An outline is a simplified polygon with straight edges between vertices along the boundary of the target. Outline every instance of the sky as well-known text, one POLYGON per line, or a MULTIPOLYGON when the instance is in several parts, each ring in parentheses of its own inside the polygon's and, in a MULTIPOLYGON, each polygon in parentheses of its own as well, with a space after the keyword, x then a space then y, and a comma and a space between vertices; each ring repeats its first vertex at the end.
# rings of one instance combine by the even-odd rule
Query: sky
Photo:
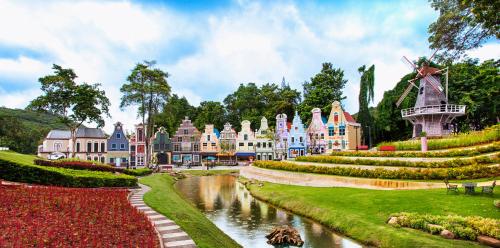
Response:
MULTIPOLYGON (((210 100, 221 101, 242 83, 254 82, 258 85, 269 83, 281 83, 283 76, 290 86, 302 92, 302 84, 320 71, 322 62, 330 62, 337 68, 343 69, 348 82, 344 90, 347 99, 342 102, 348 112, 356 113, 360 76, 357 70, 362 65, 375 65, 375 106, 382 98, 383 92, 393 88, 400 78, 411 71, 400 59, 404 55, 411 59, 430 55, 427 28, 438 16, 427 1, 251 1, 244 0, 198 1, 13 1, 0 0, 0 107, 23 108, 41 93, 38 78, 51 73, 52 63, 71 68, 78 74, 77 82, 100 83, 111 101, 111 118, 106 121, 105 131, 111 132, 115 122, 122 121, 129 130, 138 122, 135 107, 120 109, 120 88, 136 63, 146 60, 157 60, 157 67, 169 73, 168 81, 174 93, 186 97, 195 107, 202 101, 210 100)), ((500 58, 500 43, 493 41, 469 53, 470 57, 482 59, 500 58)))

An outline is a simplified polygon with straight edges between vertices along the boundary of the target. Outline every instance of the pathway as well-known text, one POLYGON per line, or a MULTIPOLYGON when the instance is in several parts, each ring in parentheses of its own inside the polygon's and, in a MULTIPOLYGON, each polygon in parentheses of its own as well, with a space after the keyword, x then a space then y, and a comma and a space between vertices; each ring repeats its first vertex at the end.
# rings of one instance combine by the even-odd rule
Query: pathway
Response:
POLYGON ((194 248, 197 247, 192 239, 177 225, 171 220, 160 214, 146 205, 143 199, 144 194, 150 190, 150 187, 140 184, 141 189, 133 191, 129 199, 131 205, 135 207, 140 211, 144 213, 152 223, 159 234, 161 238, 162 247, 190 248, 194 248))

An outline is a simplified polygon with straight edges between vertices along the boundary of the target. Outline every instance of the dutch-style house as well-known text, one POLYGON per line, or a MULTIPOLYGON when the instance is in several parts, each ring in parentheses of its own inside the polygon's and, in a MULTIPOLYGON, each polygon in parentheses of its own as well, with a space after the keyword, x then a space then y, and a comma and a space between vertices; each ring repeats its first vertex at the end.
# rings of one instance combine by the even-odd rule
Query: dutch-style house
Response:
POLYGON ((147 166, 146 155, 146 130, 145 125, 141 123, 142 124, 139 124, 135 125, 135 131, 132 135, 129 142, 130 148, 129 153, 130 151, 130 156, 129 160, 130 162, 130 166, 134 167, 139 166, 147 166))
POLYGON ((218 162, 223 164, 232 165, 236 164, 237 162, 235 154, 236 154, 236 132, 232 127, 231 123, 226 123, 223 129, 220 133, 219 141, 220 147, 220 151, 217 155, 218 162))
POLYGON ((312 112, 312 118, 310 124, 307 129, 307 142, 309 149, 312 154, 322 154, 326 152, 327 144, 326 137, 327 139, 327 131, 325 123, 321 115, 321 109, 317 108, 313 108, 311 112, 312 112))
MULTIPOLYGON (((76 132, 75 157, 84 160, 89 160, 98 161, 104 163, 106 162, 107 148, 107 137, 101 128, 94 128, 80 127, 76 132)), ((73 147, 73 143, 71 139, 71 132, 66 130, 51 130, 48 134, 43 143, 39 148, 39 156, 45 158, 50 158, 51 154, 58 153, 64 154, 64 157, 71 157, 73 147)))
POLYGON ((327 139, 328 143, 328 151, 349 150, 355 150, 357 145, 361 145, 361 125, 355 121, 353 117, 347 112, 343 111, 342 107, 338 101, 334 101, 332 104, 332 109, 327 123, 328 133, 327 139))
POLYGON ((236 141, 236 153, 237 159, 246 161, 255 159, 255 145, 256 143, 255 134, 252 130, 250 121, 245 120, 241 122, 241 131, 238 133, 236 141))
POLYGON ((276 124, 275 139, 274 137, 275 142, 274 151, 275 155, 275 159, 282 160, 287 159, 288 141, 289 132, 288 131, 287 119, 287 115, 283 113, 284 114, 278 114, 276 117, 276 124))
POLYGON ((269 131, 268 123, 267 119, 264 117, 262 117, 260 126, 255 135, 256 137, 255 154, 256 152, 256 160, 273 160, 274 158, 274 136, 270 129, 269 131))
POLYGON ((121 166, 123 167, 128 165, 129 153, 129 143, 128 139, 125 134, 123 129, 123 125, 120 121, 114 124, 114 130, 111 136, 108 138, 107 143, 108 150, 107 155, 107 163, 116 166, 121 166))
POLYGON ((151 158, 155 158, 158 165, 166 165, 171 164, 172 152, 172 145, 171 140, 168 133, 164 127, 160 127, 151 138, 150 145, 151 143, 151 158))
POLYGON ((187 117, 185 117, 174 135, 172 139, 173 153, 172 159, 173 163, 180 164, 188 163, 192 165, 198 165, 201 163, 200 154, 200 142, 201 134, 187 117))
POLYGON ((217 155, 220 151, 219 136, 220 135, 217 129, 214 128, 214 125, 210 124, 206 124, 208 125, 205 125, 205 129, 200 138, 201 152, 202 160, 206 160, 212 162, 216 160, 217 155))
POLYGON ((307 134, 301 119, 296 110, 289 134, 288 149, 288 158, 293 158, 306 155, 307 151, 307 134))

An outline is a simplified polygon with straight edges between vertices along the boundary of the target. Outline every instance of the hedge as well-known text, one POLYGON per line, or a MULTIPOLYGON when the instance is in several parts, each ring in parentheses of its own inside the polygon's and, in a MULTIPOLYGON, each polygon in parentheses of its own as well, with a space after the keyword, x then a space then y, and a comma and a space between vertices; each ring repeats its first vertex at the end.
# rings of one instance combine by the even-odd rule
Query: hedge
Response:
POLYGON ((309 162, 323 163, 338 164, 353 164, 360 165, 381 166, 404 167, 433 168, 450 168, 461 167, 476 164, 498 163, 500 160, 499 155, 492 156, 483 156, 470 158, 460 159, 455 159, 444 161, 432 161, 428 162, 420 161, 410 161, 400 160, 384 159, 386 160, 363 158, 356 158, 356 159, 332 156, 317 155, 315 156, 301 156, 296 158, 296 161, 309 162))
POLYGON ((412 169, 403 168, 396 170, 389 170, 381 168, 376 168, 372 170, 348 167, 336 167, 309 165, 300 165, 288 162, 272 161, 256 161, 253 165, 260 168, 280 170, 296 172, 300 172, 331 175, 368 178, 393 179, 420 180, 431 180, 456 179, 460 180, 465 179, 490 178, 491 177, 500 176, 500 168, 496 166, 489 166, 477 164, 456 168, 421 169, 412 170, 412 169))
POLYGON ((152 170, 147 168, 139 169, 128 169, 118 168, 111 166, 99 163, 92 161, 84 161, 72 159, 70 160, 62 160, 52 161, 40 159, 33 160, 36 165, 53 167, 64 168, 79 170, 99 171, 106 172, 121 173, 134 176, 142 176, 147 175, 152 173, 152 170))
POLYGON ((470 149, 459 149, 444 151, 420 152, 415 151, 393 152, 385 152, 377 151, 379 152, 359 151, 336 151, 331 153, 332 156, 339 156, 362 157, 466 157, 475 156, 487 153, 493 152, 500 151, 500 142, 496 142, 486 146, 478 147, 470 149))
POLYGON ((478 235, 483 235, 495 238, 500 240, 500 220, 475 216, 469 216, 465 217, 454 215, 445 216, 424 214, 412 213, 406 213, 404 212, 391 215, 391 217, 397 217, 397 224, 400 226, 426 231, 432 234, 438 234, 443 230, 450 230, 457 238, 476 241, 478 235))
POLYGON ((51 185, 69 187, 130 187, 137 186, 137 178, 127 175, 116 175, 109 172, 91 171, 69 169, 43 166, 21 163, 0 158, 0 178, 5 180, 18 182, 31 183, 46 185, 51 185))

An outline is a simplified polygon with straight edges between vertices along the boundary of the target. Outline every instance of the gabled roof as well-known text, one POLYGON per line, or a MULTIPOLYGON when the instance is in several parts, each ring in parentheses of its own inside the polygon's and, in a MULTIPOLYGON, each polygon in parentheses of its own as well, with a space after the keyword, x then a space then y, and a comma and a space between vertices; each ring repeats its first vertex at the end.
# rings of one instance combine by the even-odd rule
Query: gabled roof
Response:
POLYGON ((220 138, 220 131, 216 128, 214 128, 213 131, 216 135, 217 138, 220 138))
POLYGON ((327 117, 322 115, 321 118, 321 119, 324 125, 325 124, 328 122, 328 118, 327 117))
POLYGON ((70 139, 71 137, 71 132, 68 130, 51 130, 47 135, 46 139, 70 139))
POLYGON ((345 117, 347 122, 352 123, 356 123, 356 121, 348 112, 344 112, 345 117))
POLYGON ((85 128, 80 128, 77 130, 76 137, 79 138, 107 138, 105 133, 104 133, 102 129, 98 128, 91 128, 83 127, 85 128))

